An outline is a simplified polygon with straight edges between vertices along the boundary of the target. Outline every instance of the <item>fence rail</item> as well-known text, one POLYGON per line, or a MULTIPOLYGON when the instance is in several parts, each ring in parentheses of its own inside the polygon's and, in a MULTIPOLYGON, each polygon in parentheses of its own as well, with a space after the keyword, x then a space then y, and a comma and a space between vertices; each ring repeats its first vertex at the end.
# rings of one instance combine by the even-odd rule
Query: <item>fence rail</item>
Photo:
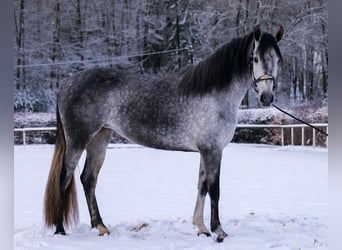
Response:
POLYGON ((26 145, 26 132, 41 131, 52 131, 56 130, 56 127, 36 127, 34 128, 16 128, 15 127, 14 132, 22 132, 22 135, 23 145, 26 145))
MULTIPOLYGON (((283 146, 285 145, 284 130, 286 128, 290 128, 291 132, 291 145, 294 145, 294 128, 301 128, 301 146, 305 145, 304 142, 304 128, 310 128, 308 125, 304 124, 289 124, 285 125, 271 124, 239 124, 238 123, 237 128, 277 128, 281 129, 281 145, 283 146)), ((326 132, 328 133, 328 123, 314 123, 310 125, 321 128, 326 128, 326 132)), ((316 135, 317 131, 315 129, 311 128, 312 130, 313 144, 311 145, 316 146, 316 135)), ((326 146, 328 146, 328 137, 327 135, 326 142, 326 146)))
MULTIPOLYGON (((237 128, 269 128, 269 129, 273 128, 277 128, 281 130, 281 145, 284 146, 285 144, 285 136, 284 129, 289 128, 290 128, 291 132, 291 145, 294 145, 294 128, 301 128, 301 146, 305 145, 304 140, 304 128, 310 128, 308 125, 302 124, 291 124, 287 125, 273 124, 239 124, 238 123, 237 128)), ((26 133, 28 132, 41 131, 39 132, 46 131, 52 131, 56 130, 56 127, 37 127, 35 128, 16 128, 15 127, 14 132, 20 132, 22 133, 22 137, 23 145, 26 145, 26 133)), ((315 123, 311 125, 313 125, 320 128, 326 128, 326 132, 328 133, 328 123, 315 123)), ((312 146, 316 146, 316 133, 317 133, 315 129, 311 128, 312 129, 312 135, 313 141, 312 146)), ((328 146, 328 136, 326 139, 326 146, 328 146)))

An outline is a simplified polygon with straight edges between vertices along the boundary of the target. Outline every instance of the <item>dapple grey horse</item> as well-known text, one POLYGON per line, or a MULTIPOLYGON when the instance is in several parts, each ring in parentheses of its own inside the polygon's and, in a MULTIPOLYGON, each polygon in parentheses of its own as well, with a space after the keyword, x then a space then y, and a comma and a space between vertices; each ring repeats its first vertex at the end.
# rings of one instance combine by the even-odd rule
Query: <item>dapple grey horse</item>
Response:
POLYGON ((219 217, 219 188, 222 151, 232 138, 237 124, 237 114, 239 106, 248 89, 253 85, 258 94, 258 99, 261 105, 268 106, 272 103, 274 86, 279 64, 282 58, 278 45, 283 36, 282 26, 275 36, 265 32, 263 33, 258 25, 253 31, 243 37, 232 39, 199 63, 186 68, 179 73, 159 78, 148 78, 137 80, 125 70, 110 68, 97 68, 86 70, 64 80, 59 89, 57 100, 57 135, 54 155, 45 193, 44 206, 45 223, 49 227, 55 226, 56 233, 65 234, 65 227, 78 220, 78 211, 74 180, 74 171, 84 150, 86 151, 86 161, 81 177, 91 219, 91 225, 99 230, 99 235, 111 233, 104 224, 99 211, 95 194, 97 178, 105 157, 107 146, 111 139, 112 131, 135 143, 154 148, 167 150, 194 151, 200 153, 200 161, 197 200, 193 217, 193 224, 199 228, 198 234, 211 235, 204 223, 203 216, 205 197, 209 192, 211 207, 211 232, 217 233, 217 241, 221 243, 227 235, 222 228, 219 217))

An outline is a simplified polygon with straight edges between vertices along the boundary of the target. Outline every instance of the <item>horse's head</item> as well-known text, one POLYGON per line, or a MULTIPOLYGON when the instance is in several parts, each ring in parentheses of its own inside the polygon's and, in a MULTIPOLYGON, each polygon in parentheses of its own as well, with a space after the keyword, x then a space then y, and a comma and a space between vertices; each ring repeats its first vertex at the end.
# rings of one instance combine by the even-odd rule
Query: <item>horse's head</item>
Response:
POLYGON ((282 56, 277 43, 282 39, 283 35, 283 29, 281 26, 275 36, 268 33, 262 33, 259 26, 257 26, 254 31, 254 46, 251 61, 252 59, 252 69, 254 89, 258 94, 258 99, 261 106, 269 106, 273 101, 273 91, 275 87, 275 82, 277 75, 278 67, 282 60, 282 56))

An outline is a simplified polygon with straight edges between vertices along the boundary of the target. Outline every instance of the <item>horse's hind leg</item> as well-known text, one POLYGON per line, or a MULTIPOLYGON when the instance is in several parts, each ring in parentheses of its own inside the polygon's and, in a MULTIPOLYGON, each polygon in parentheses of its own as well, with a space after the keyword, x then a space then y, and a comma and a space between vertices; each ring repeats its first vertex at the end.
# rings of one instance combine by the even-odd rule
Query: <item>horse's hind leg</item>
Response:
POLYGON ((76 191, 74 180, 74 171, 84 150, 84 147, 78 147, 67 145, 66 148, 64 160, 64 165, 61 173, 60 180, 61 203, 55 205, 58 210, 58 214, 56 220, 56 230, 55 234, 65 234, 64 224, 70 225, 72 221, 77 223, 78 219, 78 209, 76 191))
POLYGON ((204 208, 205 200, 208 190, 205 171, 203 159, 202 155, 201 154, 198 184, 198 194, 194 213, 193 218, 193 224, 197 226, 199 230, 197 235, 203 234, 208 236, 212 236, 211 235, 209 231, 204 224, 203 214, 204 208))
POLYGON ((100 215, 95 194, 95 190, 97 182, 98 175, 104 161, 106 152, 107 146, 111 139, 112 131, 104 128, 99 131, 87 146, 86 149, 87 155, 84 169, 81 175, 81 179, 85 193, 86 198, 91 219, 91 226, 97 228, 100 236, 111 233, 104 224, 100 215))

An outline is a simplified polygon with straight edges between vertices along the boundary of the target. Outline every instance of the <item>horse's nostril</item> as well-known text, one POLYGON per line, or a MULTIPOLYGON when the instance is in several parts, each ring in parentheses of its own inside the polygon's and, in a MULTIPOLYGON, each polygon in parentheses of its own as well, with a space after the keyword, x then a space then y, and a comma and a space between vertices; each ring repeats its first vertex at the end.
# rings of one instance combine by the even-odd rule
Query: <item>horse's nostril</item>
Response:
POLYGON ((274 98, 272 93, 264 93, 260 95, 260 103, 264 106, 271 106, 269 105, 273 102, 274 98))
POLYGON ((263 103, 264 103, 264 95, 263 93, 260 97, 260 102, 263 103))

